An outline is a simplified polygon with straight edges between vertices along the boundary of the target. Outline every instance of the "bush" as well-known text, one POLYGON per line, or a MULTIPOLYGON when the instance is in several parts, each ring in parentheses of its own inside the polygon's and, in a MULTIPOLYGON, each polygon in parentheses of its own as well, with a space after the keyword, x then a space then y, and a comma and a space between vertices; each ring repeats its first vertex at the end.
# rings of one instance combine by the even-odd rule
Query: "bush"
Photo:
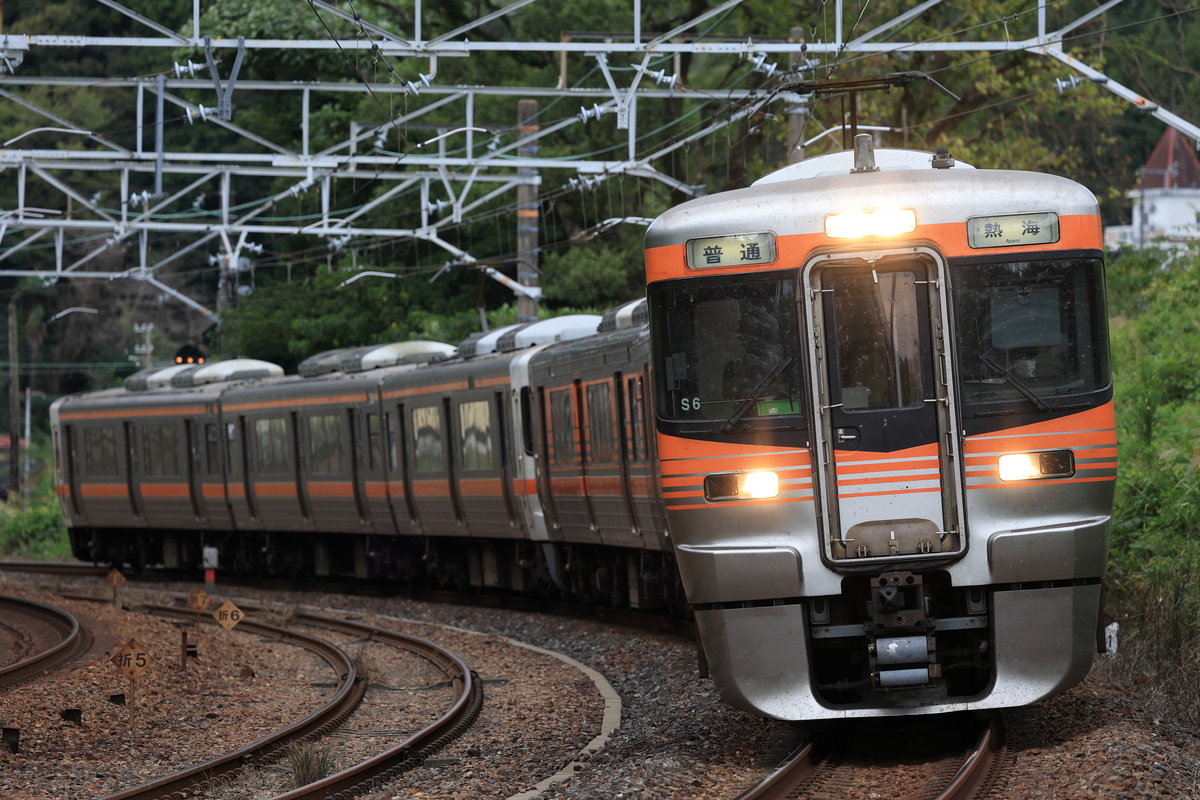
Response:
POLYGON ((0 555, 37 560, 44 560, 69 557, 71 553, 66 527, 57 504, 39 504, 26 509, 14 509, 0 515, 0 555))

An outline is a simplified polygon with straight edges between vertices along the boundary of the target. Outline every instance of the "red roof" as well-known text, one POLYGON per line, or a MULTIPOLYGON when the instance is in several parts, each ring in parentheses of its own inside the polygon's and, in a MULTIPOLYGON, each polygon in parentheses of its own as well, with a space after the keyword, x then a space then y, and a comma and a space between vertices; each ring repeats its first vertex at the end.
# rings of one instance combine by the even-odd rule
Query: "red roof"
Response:
POLYGON ((1142 171, 1133 191, 1163 189, 1188 188, 1200 188, 1200 162, 1191 143, 1175 128, 1167 127, 1142 171))

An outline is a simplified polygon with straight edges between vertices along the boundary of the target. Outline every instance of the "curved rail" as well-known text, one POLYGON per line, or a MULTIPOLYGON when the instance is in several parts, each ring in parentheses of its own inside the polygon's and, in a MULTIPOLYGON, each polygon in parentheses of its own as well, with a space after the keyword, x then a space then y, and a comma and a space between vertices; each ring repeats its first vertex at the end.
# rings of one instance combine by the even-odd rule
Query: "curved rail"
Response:
POLYGON ((481 680, 456 655, 426 640, 375 626, 302 612, 296 616, 310 624, 343 631, 371 638, 414 653, 435 662, 450 678, 456 690, 456 698, 450 709, 434 722, 399 744, 349 769, 275 798, 275 800, 347 800, 373 790, 422 765, 424 759, 461 735, 474 721, 481 709, 483 700, 481 680))
POLYGON ((68 660, 80 652, 85 645, 81 629, 75 617, 64 610, 38 602, 0 594, 0 606, 6 619, 33 618, 44 628, 50 630, 58 641, 52 646, 18 662, 0 668, 0 686, 9 686, 33 679, 51 668, 68 660))
MULTIPOLYGON (((415 653, 437 664, 450 678, 456 690, 455 702, 441 718, 394 747, 349 769, 280 796, 276 800, 344 800, 371 790, 422 764, 426 757, 459 736, 476 719, 482 705, 482 683, 457 656, 427 641, 383 628, 305 613, 296 616, 306 624, 369 637, 415 653)), ((354 662, 336 645, 274 626, 243 619, 239 627, 286 638, 323 656, 341 677, 338 695, 331 703, 300 722, 238 750, 155 781, 108 796, 100 800, 151 800, 189 796, 231 776, 234 772, 252 761, 265 761, 291 742, 319 736, 341 725, 357 707, 368 687, 358 680, 354 662)), ((191 613, 178 608, 154 607, 155 612, 184 616, 191 613)))
MULTIPOLYGON (((250 763, 268 758, 291 743, 332 730, 352 714, 362 700, 366 687, 358 681, 355 664, 349 656, 334 644, 263 623, 244 620, 238 626, 243 629, 288 640, 313 652, 325 660, 339 677, 339 686, 330 702, 303 719, 241 748, 206 762, 138 786, 107 796, 101 800, 145 800, 193 796, 219 781, 227 780, 235 772, 250 763)), ((178 609, 154 606, 153 611, 170 614, 191 614, 178 609)))

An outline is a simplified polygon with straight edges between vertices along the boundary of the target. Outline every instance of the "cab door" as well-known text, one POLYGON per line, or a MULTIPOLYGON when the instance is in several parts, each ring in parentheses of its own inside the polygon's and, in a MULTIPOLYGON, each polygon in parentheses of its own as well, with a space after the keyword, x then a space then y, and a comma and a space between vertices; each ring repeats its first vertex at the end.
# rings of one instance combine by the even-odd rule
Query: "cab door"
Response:
POLYGON ((952 392, 947 376, 949 347, 943 261, 932 251, 921 248, 897 252, 856 253, 851 257, 828 254, 809 261, 803 276, 809 307, 810 374, 814 395, 818 495, 827 560, 846 565, 956 556, 966 551, 961 496, 962 477, 952 392))

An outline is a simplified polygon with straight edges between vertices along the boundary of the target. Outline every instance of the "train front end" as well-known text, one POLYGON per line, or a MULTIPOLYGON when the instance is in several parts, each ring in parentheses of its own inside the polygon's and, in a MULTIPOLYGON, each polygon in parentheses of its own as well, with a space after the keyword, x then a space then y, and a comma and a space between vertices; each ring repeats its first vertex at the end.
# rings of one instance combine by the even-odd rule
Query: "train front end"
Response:
POLYGON ((725 701, 753 713, 791 721, 990 709, 1025 705, 1064 691, 1087 675, 1095 648, 1116 465, 1100 224, 1095 196, 1073 181, 1043 174, 970 168, 944 155, 882 150, 859 149, 788 167, 750 187, 688 202, 662 215, 648 230, 646 255, 656 413, 664 500, 677 560, 714 682, 725 701))

